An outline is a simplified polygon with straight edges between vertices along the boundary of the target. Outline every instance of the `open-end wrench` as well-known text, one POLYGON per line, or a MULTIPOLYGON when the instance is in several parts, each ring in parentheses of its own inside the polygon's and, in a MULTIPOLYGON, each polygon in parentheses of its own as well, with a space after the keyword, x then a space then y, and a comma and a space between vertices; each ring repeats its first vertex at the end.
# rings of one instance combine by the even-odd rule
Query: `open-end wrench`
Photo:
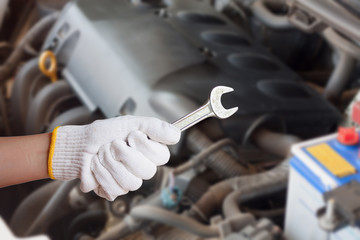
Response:
POLYGON ((212 117, 216 117, 222 119, 228 118, 238 110, 238 106, 230 109, 226 109, 222 106, 221 101, 221 96, 225 93, 232 92, 233 88, 228 87, 224 86, 218 86, 213 88, 210 94, 207 102, 202 106, 196 110, 185 116, 173 123, 177 127, 182 131, 187 129, 199 122, 207 118, 212 117))

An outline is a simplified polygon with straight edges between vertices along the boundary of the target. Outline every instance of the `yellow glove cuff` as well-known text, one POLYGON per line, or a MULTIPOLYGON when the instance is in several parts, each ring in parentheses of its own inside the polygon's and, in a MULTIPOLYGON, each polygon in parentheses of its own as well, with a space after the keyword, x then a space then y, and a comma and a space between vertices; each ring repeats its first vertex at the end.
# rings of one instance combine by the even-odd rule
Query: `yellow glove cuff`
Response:
POLYGON ((51 137, 51 141, 49 149, 48 166, 48 174, 51 179, 55 179, 53 174, 52 165, 52 161, 54 153, 55 147, 56 138, 57 134, 57 129, 58 131, 59 126, 53 130, 51 137))

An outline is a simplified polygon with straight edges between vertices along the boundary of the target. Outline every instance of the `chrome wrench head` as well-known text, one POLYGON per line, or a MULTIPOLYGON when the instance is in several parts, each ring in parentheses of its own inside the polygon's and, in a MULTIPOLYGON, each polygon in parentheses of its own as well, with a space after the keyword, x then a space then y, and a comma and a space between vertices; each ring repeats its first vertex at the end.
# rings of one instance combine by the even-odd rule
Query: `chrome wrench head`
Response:
POLYGON ((173 125, 177 127, 182 131, 183 131, 203 120, 210 117, 216 117, 222 119, 228 118, 236 112, 239 109, 236 107, 230 109, 226 109, 222 106, 221 101, 221 96, 225 93, 233 91, 233 89, 229 87, 221 86, 216 86, 211 92, 208 101, 202 106, 173 123, 173 125))
POLYGON ((230 87, 222 86, 218 86, 214 88, 213 88, 210 94, 209 101, 211 107, 213 111, 213 112, 217 118, 224 119, 229 117, 233 115, 238 109, 238 107, 236 107, 229 109, 225 109, 221 103, 221 96, 225 93, 231 92, 235 90, 234 89, 230 87))

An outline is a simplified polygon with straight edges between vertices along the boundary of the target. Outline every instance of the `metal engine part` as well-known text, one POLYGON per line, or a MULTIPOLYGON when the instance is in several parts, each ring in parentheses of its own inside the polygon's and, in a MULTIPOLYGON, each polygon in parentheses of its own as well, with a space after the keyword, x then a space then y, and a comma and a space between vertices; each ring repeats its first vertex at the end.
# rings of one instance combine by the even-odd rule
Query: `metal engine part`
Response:
MULTIPOLYGON (((216 12, 207 2, 189 1, 171 1, 165 8, 159 8, 150 4, 132 4, 126 1, 79 1, 68 5, 46 40, 43 49, 53 48, 63 68, 62 73, 81 100, 92 112, 99 108, 108 118, 123 114, 145 115, 166 118, 172 122, 180 116, 165 116, 163 106, 151 106, 150 101, 157 90, 183 95, 197 104, 201 104, 210 90, 216 85, 232 86, 236 92, 223 98, 225 106, 237 105, 239 109, 235 117, 221 122, 228 135, 239 140, 242 136, 238 134, 242 132, 258 117, 264 114, 274 114, 283 118, 288 132, 304 137, 309 137, 325 133, 333 129, 339 119, 339 113, 312 89, 303 83, 300 78, 274 57, 269 54, 260 46, 251 40, 245 29, 241 29, 224 16, 216 12), (140 31, 131 31, 142 26, 147 26, 140 31), (55 41, 57 46, 51 47, 55 41)), ((182 109, 184 103, 176 101, 173 109, 182 109)), ((152 102, 166 102, 166 98, 161 100, 152 102)))

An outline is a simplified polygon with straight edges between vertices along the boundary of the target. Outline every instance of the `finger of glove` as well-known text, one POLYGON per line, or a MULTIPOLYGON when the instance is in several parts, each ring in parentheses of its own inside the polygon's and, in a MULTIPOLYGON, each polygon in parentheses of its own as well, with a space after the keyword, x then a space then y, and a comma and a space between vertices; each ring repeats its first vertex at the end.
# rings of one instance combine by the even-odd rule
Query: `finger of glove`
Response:
MULTIPOLYGON (((125 165, 127 170, 135 176, 142 179, 149 179, 155 175, 157 168, 155 164, 147 158, 139 151, 129 146, 123 141, 119 140, 112 141, 111 151, 115 158, 124 165, 125 165)), ((111 165, 115 166, 120 163, 114 163, 110 162, 105 164, 111 165)))
POLYGON ((91 173, 86 175, 86 177, 81 177, 80 190, 85 193, 89 192, 93 190, 98 187, 99 184, 98 183, 96 180, 96 179, 92 172, 91 173))
POLYGON ((105 191, 101 188, 103 187, 99 186, 98 187, 94 189, 94 191, 97 195, 110 201, 113 201, 108 199, 112 199, 106 194, 105 195, 105 191))
POLYGON ((146 134, 149 138, 153 140, 164 144, 169 145, 175 144, 180 140, 181 132, 178 128, 167 122, 154 118, 147 118, 143 117, 145 118, 139 118, 141 119, 138 124, 139 124, 139 130, 146 134))
POLYGON ((153 141, 147 138, 147 137, 143 132, 137 131, 132 131, 129 135, 127 140, 130 147, 140 152, 145 156, 157 166, 166 164, 170 158, 170 154, 169 150, 167 146, 158 142, 153 141))
POLYGON ((111 196, 116 195, 116 196, 126 194, 128 191, 128 189, 124 189, 113 177, 109 171, 101 164, 100 157, 99 158, 100 151, 99 154, 94 156, 93 160, 92 161, 91 169, 93 172, 97 182, 99 183, 99 185, 104 191, 107 195, 107 196, 111 196))
POLYGON ((152 166, 141 159, 137 159, 143 157, 138 154, 129 154, 128 147, 125 142, 120 140, 116 140, 103 146, 100 151, 98 155, 101 163, 107 170, 111 175, 123 189, 133 191, 137 190, 142 184, 142 175, 136 175, 132 170, 127 167, 126 161, 132 161, 139 164, 139 165, 135 167, 142 169, 144 166, 149 168, 151 171, 152 166), (123 147, 118 147, 121 145, 123 147))
MULTIPOLYGON (((100 186, 98 186, 98 187, 94 189, 94 192, 99 196, 108 200, 109 201, 114 201, 119 195, 112 193, 110 193, 106 191, 100 186)), ((123 194, 119 194, 122 195, 123 195, 123 194)), ((127 193, 123 193, 125 194, 127 193)))
POLYGON ((95 178, 95 177, 92 171, 91 170, 91 162, 93 162, 89 159, 82 162, 83 165, 81 169, 80 177, 81 181, 80 186, 81 191, 85 193, 89 192, 95 189, 99 185, 95 178))

